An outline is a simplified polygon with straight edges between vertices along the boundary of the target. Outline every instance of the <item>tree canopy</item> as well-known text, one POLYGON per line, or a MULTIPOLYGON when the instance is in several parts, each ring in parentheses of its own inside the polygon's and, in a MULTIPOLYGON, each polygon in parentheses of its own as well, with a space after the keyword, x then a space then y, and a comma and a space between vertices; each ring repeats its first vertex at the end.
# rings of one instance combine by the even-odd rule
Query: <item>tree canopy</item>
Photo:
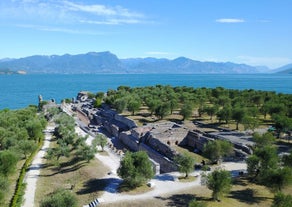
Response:
POLYGON ((210 141, 204 145, 203 152, 204 156, 205 156, 210 159, 214 163, 219 161, 224 157, 231 155, 233 152, 233 146, 230 142, 223 140, 213 140, 215 141, 210 141))
POLYGON ((177 155, 174 159, 174 160, 177 165, 180 172, 185 173, 185 177, 187 178, 189 173, 193 171, 194 170, 194 166, 195 160, 190 156, 186 154, 182 154, 184 155, 177 155))
POLYGON ((130 188, 134 188, 140 186, 146 182, 154 176, 154 172, 152 164, 149 159, 147 153, 143 151, 137 151, 139 152, 130 153, 132 152, 127 152, 121 161, 120 166, 117 172, 118 174, 130 188))
POLYGON ((229 192, 231 187, 231 176, 229 172, 225 170, 216 170, 211 173, 207 175, 207 179, 206 182, 208 189, 212 190, 212 198, 215 200, 220 200, 220 199, 224 194, 229 192))
POLYGON ((182 86, 172 87, 168 85, 155 85, 157 86, 135 87, 121 86, 114 90, 108 90, 107 96, 103 96, 105 102, 121 113, 127 110, 133 114, 142 106, 147 108, 151 116, 154 114, 158 119, 162 119, 173 113, 174 110, 178 110, 183 120, 190 118, 197 113, 200 117, 204 113, 209 114, 211 121, 216 115, 218 120, 228 123, 232 122, 236 124, 237 130, 242 123, 246 129, 253 129, 262 123, 261 116, 272 118, 278 132, 284 132, 292 130, 291 119, 292 119, 291 100, 291 94, 278 94, 274 92, 251 90, 242 90, 226 89, 221 87, 211 88, 197 88, 182 86))

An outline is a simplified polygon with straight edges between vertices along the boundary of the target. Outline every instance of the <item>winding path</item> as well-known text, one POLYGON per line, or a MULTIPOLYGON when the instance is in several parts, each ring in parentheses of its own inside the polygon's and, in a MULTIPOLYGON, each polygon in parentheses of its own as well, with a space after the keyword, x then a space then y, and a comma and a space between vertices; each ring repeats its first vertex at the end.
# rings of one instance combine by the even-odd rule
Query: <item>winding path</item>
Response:
POLYGON ((49 147, 52 135, 52 131, 53 131, 55 127, 53 124, 49 124, 44 131, 45 135, 44 143, 41 149, 37 154, 34 159, 26 174, 24 181, 27 184, 24 196, 24 201, 22 205, 22 207, 30 207, 34 206, 35 198, 36 187, 37 182, 40 172, 40 168, 42 167, 43 161, 45 154, 49 147))

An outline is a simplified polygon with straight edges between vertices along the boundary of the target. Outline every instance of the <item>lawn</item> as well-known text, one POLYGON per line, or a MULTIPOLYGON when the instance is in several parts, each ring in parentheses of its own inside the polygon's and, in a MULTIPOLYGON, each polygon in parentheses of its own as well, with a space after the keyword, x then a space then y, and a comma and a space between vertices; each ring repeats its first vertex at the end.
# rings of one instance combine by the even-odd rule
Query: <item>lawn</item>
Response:
POLYGON ((60 158, 61 167, 56 167, 48 162, 45 163, 40 173, 40 176, 37 183, 37 188, 34 207, 38 207, 40 202, 44 196, 52 192, 56 189, 60 188, 64 188, 72 191, 77 197, 78 203, 78 207, 89 203, 98 197, 100 193, 106 184, 102 179, 97 179, 104 177, 109 170, 99 160, 95 159, 88 163, 85 161, 78 161, 72 156, 68 158, 60 158))
POLYGON ((204 186, 195 187, 171 194, 165 195, 158 195, 154 198, 145 200, 137 200, 108 204, 105 203, 99 206, 106 207, 134 207, 138 206, 145 207, 163 207, 167 206, 186 207, 191 200, 195 199, 198 201, 206 202, 208 207, 235 207, 262 207, 271 206, 273 195, 268 189, 263 186, 258 185, 249 183, 246 179, 241 179, 234 182, 233 186, 229 194, 219 202, 213 201, 211 197, 211 191, 204 186))

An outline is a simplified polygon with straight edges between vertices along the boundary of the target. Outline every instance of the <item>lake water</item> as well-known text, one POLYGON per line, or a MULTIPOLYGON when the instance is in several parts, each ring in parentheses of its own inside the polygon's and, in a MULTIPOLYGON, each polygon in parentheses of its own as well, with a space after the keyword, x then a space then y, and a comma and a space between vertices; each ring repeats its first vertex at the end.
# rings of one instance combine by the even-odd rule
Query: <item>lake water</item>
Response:
POLYGON ((218 86, 231 89, 251 89, 269 91, 292 94, 292 75, 272 74, 186 74, 83 74, 79 75, 53 74, 29 74, 27 75, 0 75, 0 109, 6 108, 13 109, 17 109, 25 107, 31 104, 37 105, 38 101, 38 95, 42 95, 44 100, 54 99, 58 102, 65 98, 69 98, 76 97, 77 93, 82 90, 94 92, 100 91, 105 92, 110 89, 115 89, 120 85, 133 87, 140 86, 148 86, 160 84, 162 85, 199 87, 203 87, 214 88, 218 86))

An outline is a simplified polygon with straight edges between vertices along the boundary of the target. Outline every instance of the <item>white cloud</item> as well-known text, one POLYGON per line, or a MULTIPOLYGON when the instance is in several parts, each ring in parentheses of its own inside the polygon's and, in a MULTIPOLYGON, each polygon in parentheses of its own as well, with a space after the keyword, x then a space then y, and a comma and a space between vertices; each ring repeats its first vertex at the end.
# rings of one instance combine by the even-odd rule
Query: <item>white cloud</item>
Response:
POLYGON ((88 24, 105 25, 110 25, 127 24, 135 24, 142 23, 144 22, 138 19, 109 19, 111 18, 108 19, 99 21, 91 20, 81 20, 78 22, 88 24))
POLYGON ((64 5, 66 9, 73 11, 83 12, 92 14, 100 16, 112 16, 131 17, 129 18, 135 17, 139 17, 139 18, 143 17, 143 15, 136 12, 132 12, 127 9, 120 6, 117 6, 111 7, 99 4, 86 5, 84 4, 79 4, 68 1, 64 1, 64 5))
POLYGON ((0 19, 4 19, 7 20, 12 19, 19 22, 28 21, 38 24, 42 23, 55 25, 60 24, 74 24, 78 23, 87 24, 105 24, 109 25, 128 24, 132 24, 145 23, 145 16, 142 14, 128 9, 121 6, 108 6, 100 4, 93 4, 77 3, 73 1, 67 0, 9 0, 6 2, 0 2, 0 19))
POLYGON ((244 19, 230 18, 222 18, 220 19, 216 19, 215 21, 219 23, 242 23, 246 21, 244 19))
POLYGON ((59 32, 73 34, 77 34, 94 35, 105 35, 105 33, 103 32, 89 31, 83 30, 69 29, 57 27, 44 26, 38 25, 32 25, 26 24, 28 25, 16 25, 17 27, 33 29, 41 31, 55 32, 59 32))
POLYGON ((242 62, 251 65, 255 66, 259 66, 261 65, 270 67, 272 69, 280 67, 284 65, 292 63, 292 58, 282 57, 260 57, 248 56, 242 55, 244 56, 239 56, 235 58, 240 62, 242 62))

